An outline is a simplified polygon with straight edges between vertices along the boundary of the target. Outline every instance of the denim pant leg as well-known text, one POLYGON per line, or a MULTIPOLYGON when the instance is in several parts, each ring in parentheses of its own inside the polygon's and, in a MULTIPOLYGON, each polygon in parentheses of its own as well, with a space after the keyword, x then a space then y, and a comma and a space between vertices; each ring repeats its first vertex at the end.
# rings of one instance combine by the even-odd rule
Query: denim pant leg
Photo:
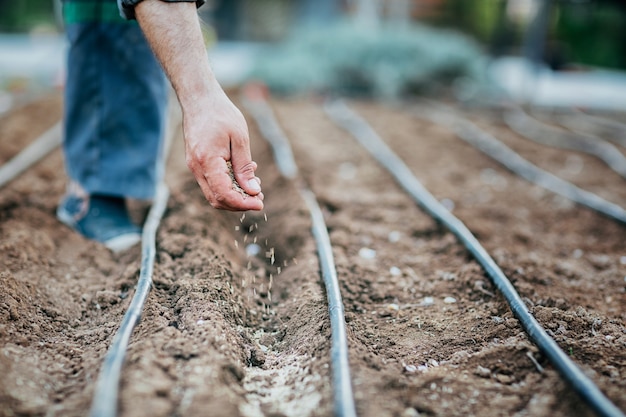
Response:
POLYGON ((66 169, 69 177, 88 193, 150 200, 154 195, 156 183, 162 178, 161 160, 167 103, 167 84, 163 73, 137 24, 125 22, 117 23, 92 22, 68 24, 66 29, 69 40, 68 69, 65 96, 65 133, 64 148, 66 169))

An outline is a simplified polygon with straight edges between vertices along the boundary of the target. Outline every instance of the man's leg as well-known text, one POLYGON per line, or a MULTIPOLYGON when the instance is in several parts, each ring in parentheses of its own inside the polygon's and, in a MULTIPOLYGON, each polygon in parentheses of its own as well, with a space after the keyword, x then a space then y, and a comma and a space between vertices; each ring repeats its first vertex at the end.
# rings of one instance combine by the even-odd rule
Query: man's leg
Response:
POLYGON ((125 206, 125 198, 152 199, 159 178, 167 96, 166 81, 161 69, 149 48, 138 25, 118 18, 116 3, 112 2, 65 2, 66 29, 70 45, 65 100, 65 138, 64 147, 66 168, 70 181, 68 191, 57 211, 60 219, 87 237, 104 243, 113 250, 122 250, 138 241, 140 229, 131 222, 125 206))

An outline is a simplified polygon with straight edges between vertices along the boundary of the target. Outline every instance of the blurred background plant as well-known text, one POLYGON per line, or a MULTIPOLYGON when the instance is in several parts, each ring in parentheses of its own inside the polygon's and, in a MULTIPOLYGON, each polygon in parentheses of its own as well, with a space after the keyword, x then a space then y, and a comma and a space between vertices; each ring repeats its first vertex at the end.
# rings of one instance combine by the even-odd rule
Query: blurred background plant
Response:
POLYGON ((59 31, 57 15, 58 9, 58 3, 52 0, 21 0, 17 1, 11 0, 0 0, 0 33, 22 33, 47 31, 52 32, 59 31))
MULTIPOLYGON (((262 52, 246 62, 250 67, 247 76, 259 78, 281 92, 293 92, 298 90, 333 91, 384 96, 393 96, 425 92, 428 86, 452 82, 459 77, 477 77, 486 61, 499 56, 517 56, 539 62, 554 70, 581 71, 596 68, 626 70, 626 0, 209 0, 199 11, 206 26, 205 37, 209 45, 253 44, 262 46, 262 52)), ((0 0, 0 34, 56 34, 61 39, 60 0, 0 0)), ((0 37, 0 85, 7 60, 17 53, 2 54, 0 37)))
MULTIPOLYGON (((558 67, 567 64, 587 65, 626 69, 626 0, 330 0, 311 1, 301 0, 209 0, 208 5, 200 9, 204 20, 214 26, 218 39, 249 41, 277 41, 285 39, 294 29, 303 23, 326 24, 339 16, 356 13, 360 3, 373 3, 381 15, 388 16, 404 12, 411 21, 458 30, 477 40, 492 54, 519 54, 530 19, 541 3, 545 1, 552 3, 552 8, 546 45, 546 61, 558 67)), ((0 33, 18 33, 60 31, 59 20, 59 2, 52 0, 0 0, 0 33)))

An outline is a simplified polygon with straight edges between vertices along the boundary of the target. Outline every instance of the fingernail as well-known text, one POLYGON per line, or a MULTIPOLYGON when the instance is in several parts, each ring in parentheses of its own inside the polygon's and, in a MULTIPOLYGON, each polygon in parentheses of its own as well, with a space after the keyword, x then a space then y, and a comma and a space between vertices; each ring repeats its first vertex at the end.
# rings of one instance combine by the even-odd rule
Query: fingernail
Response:
POLYGON ((261 188, 258 182, 254 179, 250 179, 248 182, 248 187, 252 190, 256 192, 260 192, 261 190, 261 188))

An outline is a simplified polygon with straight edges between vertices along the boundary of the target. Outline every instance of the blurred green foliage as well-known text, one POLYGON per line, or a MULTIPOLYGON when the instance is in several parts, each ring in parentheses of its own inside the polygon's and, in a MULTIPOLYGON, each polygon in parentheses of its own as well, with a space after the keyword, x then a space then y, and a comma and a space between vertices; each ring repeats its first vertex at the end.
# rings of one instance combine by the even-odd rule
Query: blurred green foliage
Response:
POLYGON ((599 2, 601 3, 587 5, 581 4, 560 5, 557 9, 557 16, 551 37, 562 42, 561 46, 563 50, 555 52, 563 54, 565 60, 572 62, 595 66, 604 67, 626 69, 626 6, 610 2, 599 2))
MULTIPOLYGON (((575 64, 622 69, 626 69, 626 3, 619 0, 590 0, 586 1, 560 0, 552 0, 553 6, 551 20, 546 44, 545 59, 550 65, 558 67, 575 64)), ((479 40, 489 52, 496 54, 520 54, 525 40, 525 32, 528 22, 517 22, 509 20, 506 13, 507 3, 515 0, 447 0, 443 6, 443 12, 431 22, 436 25, 456 28, 479 40)))
POLYGON ((506 2, 503 0, 475 0, 471 1, 463 0, 449 0, 443 4, 443 14, 438 18, 438 23, 446 26, 450 26, 471 34, 482 42, 488 42, 498 25, 501 9, 506 2))
MULTIPOLYGON (((554 5, 546 51, 546 61, 556 67, 571 64, 578 64, 611 68, 626 69, 626 3, 619 0, 552 0, 554 5)), ((520 54, 524 40, 526 27, 524 22, 515 22, 508 19, 506 12, 507 2, 516 0, 448 0, 442 3, 442 12, 428 22, 437 25, 456 29, 472 36, 485 46, 485 51, 495 54, 520 54)), ((55 11, 54 0, 0 0, 0 32, 26 32, 43 27, 56 28, 55 11)))
POLYGON ((0 0, 0 32, 27 32, 39 27, 53 27, 56 25, 54 9, 55 9, 53 0, 0 0))

